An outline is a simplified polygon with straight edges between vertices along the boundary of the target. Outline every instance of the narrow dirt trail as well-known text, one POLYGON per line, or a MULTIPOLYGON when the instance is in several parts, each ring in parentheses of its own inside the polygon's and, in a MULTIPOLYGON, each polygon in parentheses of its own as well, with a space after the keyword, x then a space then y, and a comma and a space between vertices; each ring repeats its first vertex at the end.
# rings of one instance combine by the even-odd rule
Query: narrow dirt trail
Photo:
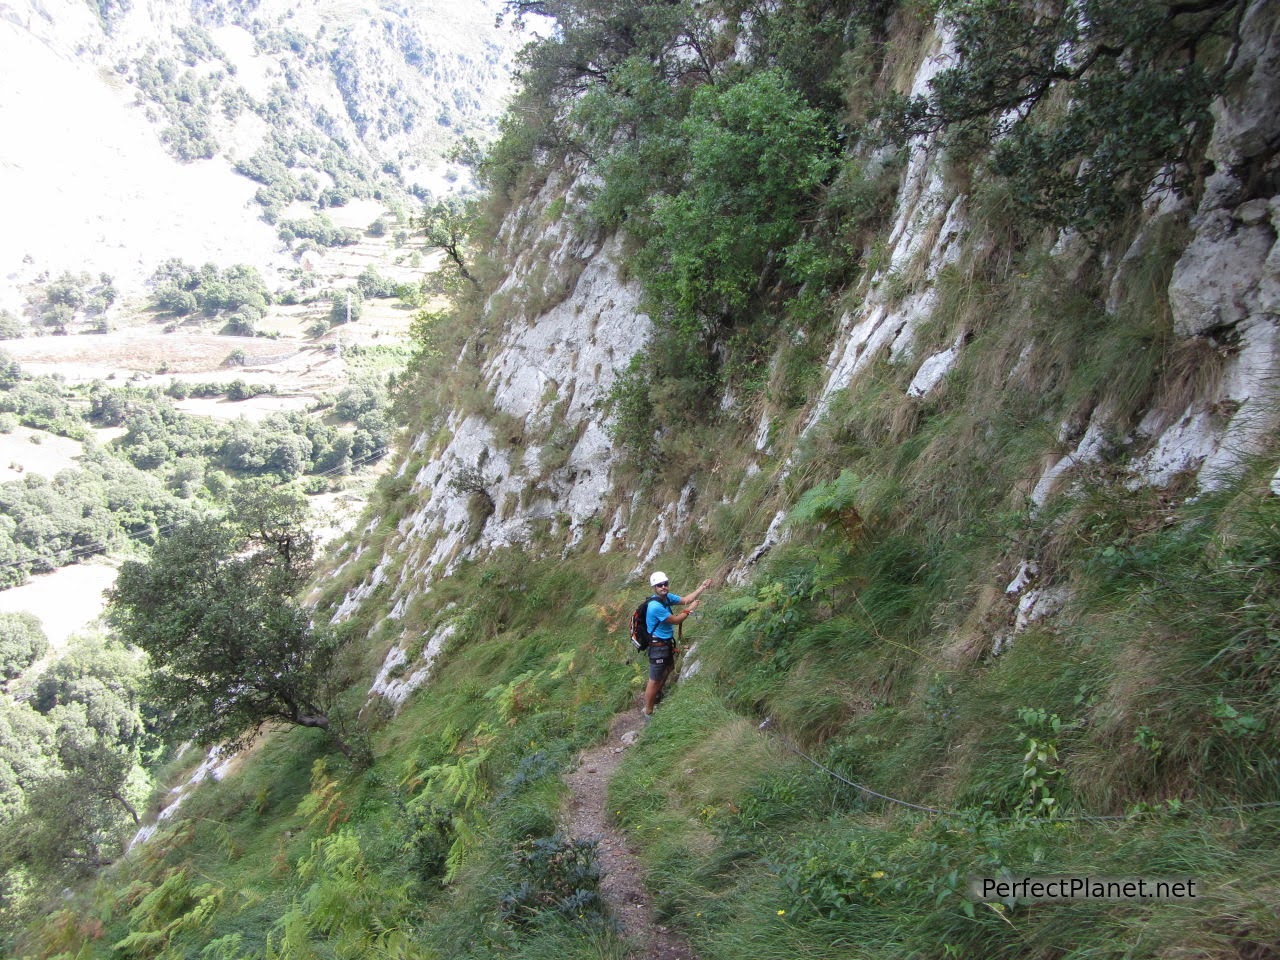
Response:
POLYGON ((697 960, 697 956, 683 938, 656 921, 644 883, 644 873, 623 835, 609 823, 606 798, 608 785, 628 746, 633 743, 643 723, 643 716, 637 708, 615 716, 606 741, 579 754, 577 767, 564 778, 571 794, 561 816, 563 832, 573 837, 598 839, 598 855, 602 874, 601 893, 631 945, 630 960, 697 960))

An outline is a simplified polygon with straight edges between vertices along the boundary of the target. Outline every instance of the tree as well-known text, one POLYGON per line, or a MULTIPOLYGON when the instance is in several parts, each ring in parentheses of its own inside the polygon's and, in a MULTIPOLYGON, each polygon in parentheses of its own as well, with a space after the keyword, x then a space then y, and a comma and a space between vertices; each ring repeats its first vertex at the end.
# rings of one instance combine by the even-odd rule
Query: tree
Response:
POLYGON ((386 392, 381 384, 370 378, 365 378, 354 382, 337 395, 334 405, 334 412, 345 421, 354 421, 368 412, 384 408, 388 402, 386 392))
POLYGON ((27 874, 59 884, 72 876, 82 875, 109 864, 122 850, 126 830, 137 829, 137 785, 130 782, 137 765, 137 753, 99 735, 87 719, 84 707, 76 704, 55 709, 47 719, 54 736, 53 755, 47 758, 48 770, 25 786, 22 801, 11 821, 0 826, 0 845, 7 860, 27 874))
POLYGON ((372 264, 364 269, 357 280, 357 285, 363 297, 371 299, 393 297, 397 295, 397 285, 395 281, 379 274, 372 264))
POLYGON ((742 311, 776 259, 781 261, 784 275, 791 261, 785 251, 798 239, 804 219, 815 206, 819 189, 836 167, 836 142, 821 111, 808 107, 780 73, 769 69, 730 86, 700 88, 681 127, 688 152, 686 181, 675 194, 650 199, 652 228, 639 259, 655 314, 670 320, 677 331, 698 335, 708 326, 742 311))
POLYGON ((116 643, 92 636, 76 638, 67 650, 43 672, 33 685, 31 704, 37 711, 53 719, 58 712, 73 709, 80 711, 77 725, 86 725, 103 743, 117 745, 127 751, 139 746, 142 742, 144 727, 138 700, 138 689, 145 670, 135 653, 116 643))
MULTIPOLYGON (((144 729, 136 692, 144 667, 136 654, 99 637, 82 637, 34 683, 31 702, 18 704, 0 697, 0 843, 0 850, 19 878, 40 879, 56 884, 110 862, 121 851, 126 831, 137 828, 139 803, 146 797, 147 783, 139 762, 144 729)), ((0 901, 13 897, 23 882, 14 887, 0 883, 0 901)))
POLYGON ((422 229, 428 242, 432 245, 440 248, 457 269, 458 274, 474 286, 478 287, 478 280, 468 271, 464 255, 464 248, 469 241, 476 224, 476 212, 473 203, 456 198, 448 198, 439 201, 429 208, 417 222, 417 226, 422 229))
POLYGON ((16 339, 22 337, 24 332, 22 321, 7 310, 0 310, 0 339, 16 339))
POLYGON ((364 299, 359 287, 353 287, 336 293, 331 304, 329 319, 330 325, 338 325, 358 321, 362 315, 364 299))
POLYGON ((150 702, 173 714, 177 728, 206 744, 221 742, 239 746, 251 741, 265 724, 274 721, 325 730, 346 757, 353 751, 334 728, 325 705, 330 696, 328 680, 337 644, 332 634, 309 624, 309 617, 296 598, 311 570, 314 542, 302 523, 308 507, 300 494, 255 483, 237 491, 229 518, 202 518, 179 525, 155 546, 150 562, 127 562, 110 594, 109 619, 124 639, 149 654, 152 671, 148 684, 150 702))
POLYGON ((1013 184, 1012 198, 1039 221, 1091 231, 1116 222, 1153 187, 1186 187, 1199 175, 1196 149, 1209 127, 1211 101, 1227 81, 1240 40, 1240 23, 1248 4, 1238 0, 1177 3, 1166 0, 1087 0, 1079 4, 946 0, 939 9, 953 31, 958 57, 930 81, 928 95, 891 99, 886 117, 900 136, 948 130, 953 154, 980 154, 991 148, 992 169, 1013 184))
POLYGON ((39 780, 49 775, 55 765, 55 734, 53 724, 25 702, 17 702, 6 696, 0 696, 0 827, 9 822, 25 809, 25 791, 39 780))
POLYGON ((39 618, 29 613, 18 612, 14 613, 0 613, 0 685, 18 676, 47 651, 48 641, 39 618))

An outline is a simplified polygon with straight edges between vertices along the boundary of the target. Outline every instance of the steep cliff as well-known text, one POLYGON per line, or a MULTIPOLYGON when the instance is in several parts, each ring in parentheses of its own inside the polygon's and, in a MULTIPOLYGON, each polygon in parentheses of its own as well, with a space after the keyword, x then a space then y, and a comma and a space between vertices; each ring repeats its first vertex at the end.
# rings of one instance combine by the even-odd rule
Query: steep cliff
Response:
MULTIPOLYGON (((618 80, 599 107, 629 116, 606 140, 537 152, 522 178, 501 182, 512 202, 491 242, 502 269, 474 317, 479 331, 458 354, 482 394, 414 429, 400 468, 404 502, 394 528, 374 520, 350 550, 369 570, 332 602, 336 621, 357 623, 388 650, 370 697, 396 710, 444 682, 483 620, 508 644, 562 645, 556 622, 480 612, 508 590, 559 599, 507 565, 513 549, 535 571, 558 563, 566 577, 622 577, 637 595, 654 566, 691 583, 709 565, 731 590, 713 624, 696 629, 683 671, 701 683, 668 708, 669 725, 625 766, 614 796, 656 795, 669 811, 617 812, 645 843, 657 884, 680 884, 690 900, 654 894, 709 956, 826 955, 827 936, 902 950, 984 954, 1019 941, 1027 954, 1129 940, 1148 923, 1147 956, 1173 955, 1186 942, 1231 956, 1275 948, 1260 897, 1229 895, 1230 870, 1208 903, 1083 910, 1071 920, 961 902, 965 876, 1002 872, 1209 872, 1202 829, 1242 808, 1260 816, 1231 839, 1239 875, 1260 883, 1276 795, 1273 621, 1277 398, 1277 138, 1274 4, 1218 7, 1217 92, 1170 164, 1122 167, 1110 186, 1143 174, 1124 218, 1098 222, 1088 183, 1112 147, 1057 161, 1077 170, 1072 214, 1044 215, 1028 185, 973 156, 953 125, 920 123, 900 148, 853 135, 807 227, 764 255, 754 290, 715 285, 728 257, 750 255, 679 212, 710 175, 673 149, 669 201, 617 201, 637 161, 673 130, 643 119, 643 79, 618 80), (1102 816, 1127 825, 1105 838, 1083 827, 1056 844, 1031 824, 1102 816), (782 930, 712 918, 722 897, 737 910, 795 918, 782 930), (1186 827, 1137 827, 1125 817, 1189 806, 1198 811, 1186 827), (808 241, 847 263, 786 275, 808 241), (667 227, 703 243, 688 275, 667 227), (823 758, 823 773, 795 769, 794 738, 823 758), (679 297, 709 286, 690 336, 679 297), (768 747, 743 731, 744 716, 784 733, 768 747), (897 798, 883 815, 861 812, 882 790, 897 798), (737 856, 753 864, 738 884, 721 871, 737 856), (934 829, 911 820, 912 804, 945 819, 934 829), (1120 852, 1139 833, 1151 844, 1137 857, 1120 852), (654 359, 665 348, 686 352, 687 365, 654 359), (1228 915, 1243 917, 1228 934, 1211 932, 1228 915), (1179 867, 1158 851, 1186 844, 1179 867)), ((905 8, 844 32, 874 46, 843 91, 848 104, 866 103, 866 87, 943 112, 958 60, 985 54, 962 15, 924 21, 905 8)), ((787 15, 771 9, 679 35, 667 74, 729 87, 737 63, 763 69, 786 59, 757 34, 787 15)), ((1065 104, 1027 101, 993 130, 1015 157, 1025 123, 1069 126, 1065 104)), ((616 631, 628 597, 620 582, 586 593, 616 631)), ((519 703, 543 682, 535 665, 504 688, 519 703)), ((591 129, 591 93, 561 109, 591 129)), ((728 92, 698 122, 732 124, 728 92)), ((1088 37, 1078 31, 1064 61, 1089 62, 1088 37)), ((589 641, 596 654, 621 651, 613 632, 589 641)), ((571 607, 587 597, 562 586, 571 607)))
MULTIPOLYGON (((608 396, 617 374, 655 338, 638 281, 629 275, 620 235, 582 227, 595 175, 573 165, 556 171, 507 215, 493 244, 507 271, 484 305, 482 323, 496 331, 479 362, 481 381, 500 420, 456 409, 410 442, 401 471, 412 471, 413 513, 401 522, 386 555, 402 573, 389 598, 399 605, 462 561, 531 539, 531 528, 544 526, 562 547, 628 551, 634 576, 684 539, 678 532, 707 523, 718 505, 708 488, 736 500, 740 490, 692 472, 646 510, 610 442, 608 396), (477 471, 495 511, 478 519, 469 505, 476 490, 448 482, 461 471, 477 471), (553 470, 544 466, 552 431, 565 448, 553 470)), ((1228 85, 1232 95, 1217 98, 1204 157, 1213 171, 1196 195, 1154 187, 1120 249, 1099 252, 1070 228, 1023 242, 1044 252, 1044 269, 1067 278, 1087 278, 1103 301, 1099 322, 1122 325, 1138 284, 1161 284, 1139 292, 1167 302, 1169 328, 1154 333, 1167 342, 1137 348, 1167 351, 1143 396, 1120 410, 1104 384, 1060 412, 1039 453, 1041 465, 995 495, 1010 502, 1025 495, 1033 513, 1104 463, 1127 490, 1180 488, 1186 496, 1218 489, 1273 449, 1280 409, 1275 387, 1280 369, 1277 310, 1277 206, 1271 193, 1280 120, 1269 105, 1277 87, 1274 11, 1255 3, 1243 15, 1228 85)), ((755 423, 739 468, 744 482, 766 465, 771 489, 784 485, 807 435, 830 417, 837 397, 857 392, 860 375, 881 361, 901 386, 900 409, 914 412, 944 392, 948 374, 971 352, 984 316, 944 316, 947 285, 979 273, 990 259, 1024 256, 972 224, 973 197, 949 179, 941 137, 932 133, 909 142, 884 230, 872 240, 878 264, 833 301, 848 304, 835 319, 821 376, 782 440, 771 440, 776 413, 768 403, 738 404, 731 385, 715 401, 740 427, 755 423)), ((993 391, 1012 394, 1044 388, 1033 368, 1045 331, 1010 318, 1003 368, 987 369, 993 391)), ((955 54, 944 33, 927 32, 918 42, 922 55, 906 87, 918 96, 955 54)), ((739 583, 778 538, 795 493, 782 499, 761 539, 724 558, 739 583)), ((1039 569, 1036 556, 1012 557, 1023 572, 1008 593, 1019 601, 1017 624, 1043 599, 1025 571, 1039 569)), ((370 579, 348 594, 337 615, 344 618, 386 573, 381 562, 370 579)))
MULTIPOLYGON (((398 465, 312 592, 316 618, 345 638, 345 715, 368 739, 372 768, 349 770, 301 732, 273 734, 236 776, 183 803, 192 813, 119 869, 138 885, 138 901, 100 908, 120 949, 224 950, 226 956, 658 956, 613 926, 601 899, 594 840, 560 835, 563 772, 637 702, 647 672, 623 632, 655 566, 684 594, 709 575, 716 589, 688 626, 680 680, 620 761, 607 807, 645 865, 654 911, 705 957, 1276 955, 1278 667, 1277 278, 1278 12, 1274 3, 905 4, 838 2, 627 5, 556 0, 509 6, 556 17, 560 28, 525 56, 522 91, 483 170, 487 189, 453 311, 420 317, 415 371, 398 386, 405 428, 398 465), (975 897, 968 883, 1038 876, 1178 881, 1180 895, 1046 902, 1022 892, 975 897), (186 897, 166 914, 159 890, 186 897)), ((89 943, 66 914, 43 933, 89 943)))

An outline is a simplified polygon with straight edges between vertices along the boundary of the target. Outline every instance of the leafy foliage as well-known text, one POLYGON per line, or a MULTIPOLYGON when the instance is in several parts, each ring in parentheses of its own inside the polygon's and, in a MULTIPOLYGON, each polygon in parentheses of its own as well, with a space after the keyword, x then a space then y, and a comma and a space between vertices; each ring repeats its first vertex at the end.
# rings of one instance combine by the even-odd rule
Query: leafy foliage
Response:
POLYGON ((26 612, 0 613, 0 683, 7 682, 18 676, 47 651, 49 642, 38 617, 26 612))
POLYGON ((134 72, 138 88, 146 98, 160 107, 169 122, 160 136, 174 157, 185 162, 213 157, 218 148, 211 126, 211 113, 215 95, 221 84, 223 73, 209 75, 193 69, 182 70, 178 63, 166 56, 158 59, 147 53, 134 64, 134 72))
POLYGON ((66 394, 63 385, 55 378, 46 376, 28 377, 22 371, 19 365, 6 355, 0 352, 0 413, 12 413, 22 424, 66 436, 83 437, 86 432, 66 394))
POLYGON ((138 807, 147 787, 141 764, 147 739, 138 690, 144 668, 138 658, 118 645, 91 636, 74 640, 68 651, 28 684, 30 701, 17 702, 0 696, 0 847, 10 868, 0 885, 0 921, 7 927, 34 909, 50 887, 59 887, 107 864, 122 851, 123 832, 138 825, 138 807))
POLYGON ((16 701, 6 696, 0 698, 0 821, 7 823, 25 808, 24 789, 36 783, 53 769, 54 745, 55 741, 53 728, 46 718, 27 703, 16 701))
POLYGON ((467 248, 476 229, 477 206, 474 200, 451 197, 436 202, 426 209, 414 225, 423 232, 429 245, 439 248, 444 254, 451 270, 475 288, 479 282, 468 267, 469 254, 467 248))
POLYGON ((197 269, 177 259, 171 259, 156 269, 149 281, 153 290, 152 301, 157 308, 178 316, 185 316, 199 312, 207 316, 229 314, 251 324, 263 316, 270 301, 270 294, 257 268, 239 265, 221 270, 211 263, 197 269))
MULTIPOLYGON (((170 471, 170 486, 187 498, 200 491, 199 479, 220 468, 241 476, 272 475, 288 480, 305 473, 343 472, 356 460, 379 457, 389 441, 390 428, 385 409, 385 389, 367 378, 362 378, 336 400, 338 416, 351 421, 355 429, 347 431, 302 412, 277 413, 257 422, 241 419, 220 425, 206 418, 181 412, 169 399, 153 390, 95 387, 91 392, 90 418, 99 424, 125 427, 125 434, 116 441, 122 454, 140 469, 170 471), (199 466, 198 474, 181 475, 199 466)), ((196 388, 194 395, 227 395, 231 400, 247 399, 255 391, 239 380, 210 390, 196 388)))
POLYGON ((1048 9, 1030 2, 945 2, 941 8, 955 35, 958 60, 932 80, 930 93, 901 101, 894 121, 905 134, 949 129, 956 150, 978 152, 994 141, 993 170, 1012 181, 1016 203, 1041 221, 1096 231, 1119 218, 1153 187, 1167 182, 1184 186, 1197 175, 1192 164, 1193 148, 1204 131, 1210 100, 1220 88, 1233 56, 1223 57, 1216 41, 1229 39, 1246 5, 1235 0, 1186 5, 1155 1, 1090 0, 1079 5, 1057 5, 1048 9))
POLYGON ((173 938, 205 927, 225 895, 225 890, 211 883, 196 883, 187 869, 173 869, 164 880, 144 897, 130 913, 130 933, 111 946, 120 956, 145 960, 162 955, 173 938))
POLYGON ((107 274, 101 274, 96 279, 86 272, 74 273, 66 271, 51 281, 29 299, 29 306, 41 324, 58 332, 65 333, 71 323, 77 319, 101 318, 115 301, 118 295, 112 277, 107 274))
POLYGON ((0 485, 0 583, 19 584, 29 572, 47 571, 104 552, 128 538, 145 538, 184 515, 187 509, 156 480, 103 453, 82 457, 82 469, 61 471, 52 481, 35 474, 0 485))
POLYGON ((632 467, 643 473, 652 473, 657 465, 657 457, 655 407, 650 396, 650 382, 653 375, 645 353, 641 352, 634 357, 626 369, 619 374, 611 388, 605 407, 610 416, 608 427, 610 437, 624 451, 632 467))
POLYGON ((729 323, 746 308, 753 293, 767 280, 766 261, 780 252, 785 263, 787 247, 798 238, 803 215, 816 201, 818 189, 834 170, 834 141, 820 111, 807 107, 777 71, 762 71, 728 87, 704 88, 697 93, 681 128, 689 159, 685 181, 674 194, 654 200, 651 212, 652 229, 639 260, 658 315, 669 318, 677 331, 697 337, 710 323, 729 323))
POLYGON ((272 720, 324 729, 346 754, 351 749, 332 727, 325 710, 327 677, 335 648, 333 637, 314 627, 295 597, 311 568, 314 544, 302 523, 306 507, 298 494, 260 486, 247 488, 234 501, 234 520, 200 519, 181 524, 158 542, 149 563, 126 562, 110 595, 110 618, 122 637, 147 653, 151 661, 150 700, 173 715, 175 725, 206 743, 241 743, 253 737, 264 723, 272 720))
POLYGON ((839 172, 841 135, 835 117, 841 100, 833 75, 847 36, 884 17, 883 5, 813 0, 777 8, 761 5, 676 3, 629 6, 610 2, 510 3, 509 13, 554 16, 558 30, 526 48, 519 105, 512 111, 487 164, 493 187, 507 191, 560 157, 586 162, 598 177, 588 209, 592 220, 625 230, 639 249, 628 263, 645 286, 645 309, 657 329, 643 372, 634 366, 618 380, 610 398, 611 432, 632 464, 649 473, 676 453, 654 438, 654 424, 692 425, 703 421, 727 370, 740 369, 738 349, 723 350, 726 336, 757 325, 760 339, 772 339, 784 300, 803 297, 813 317, 858 263, 857 220, 883 206, 844 188, 833 201, 828 197, 839 172))
POLYGON ((285 220, 280 223, 280 232, 290 240, 300 238, 312 240, 324 247, 332 247, 350 245, 359 241, 359 233, 350 228, 336 226, 328 216, 320 214, 306 219, 285 220))
POLYGON ((502 896, 500 911, 502 917, 512 923, 528 923, 545 913, 558 913, 567 918, 601 923, 606 921, 607 914, 599 892, 600 870, 597 863, 596 842, 589 840, 577 840, 558 835, 535 839, 521 844, 515 849, 512 865, 520 882, 516 887, 502 896))

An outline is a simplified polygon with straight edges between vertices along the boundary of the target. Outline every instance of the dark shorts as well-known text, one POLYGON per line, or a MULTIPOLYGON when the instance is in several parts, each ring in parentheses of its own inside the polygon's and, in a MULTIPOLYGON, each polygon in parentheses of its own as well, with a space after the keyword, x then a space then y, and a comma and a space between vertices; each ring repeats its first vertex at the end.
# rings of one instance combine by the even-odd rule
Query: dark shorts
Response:
POLYGON ((674 662, 673 650, 669 645, 658 648, 651 647, 649 651, 649 679, 657 681, 664 680, 670 672, 674 662))

